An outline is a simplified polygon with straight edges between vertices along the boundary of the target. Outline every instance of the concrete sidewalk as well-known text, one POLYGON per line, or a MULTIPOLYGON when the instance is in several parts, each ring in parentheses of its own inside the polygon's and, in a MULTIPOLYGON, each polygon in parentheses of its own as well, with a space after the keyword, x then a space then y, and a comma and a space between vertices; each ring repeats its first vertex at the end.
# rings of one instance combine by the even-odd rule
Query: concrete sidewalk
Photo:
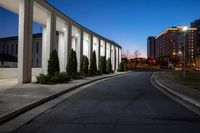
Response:
POLYGON ((17 79, 15 78, 0 78, 0 91, 6 90, 10 88, 15 87, 17 84, 17 79))
POLYGON ((153 79, 158 85, 166 90, 171 93, 188 102, 198 107, 200 107, 200 91, 197 90, 189 87, 187 86, 182 85, 174 81, 170 80, 167 76, 165 72, 157 72, 155 73, 154 73, 152 77, 153 79))
MULTIPOLYGON (((0 89, 0 124, 24 112, 41 104, 59 96, 66 93, 71 91, 79 87, 90 83, 98 80, 112 77, 124 74, 128 73, 127 72, 123 72, 121 73, 117 73, 108 75, 104 75, 92 77, 88 77, 83 79, 78 80, 74 80, 66 84, 47 85, 35 84, 29 84, 12 86, 11 88, 0 89)), ((3 88, 2 85, 1 88, 3 88)))

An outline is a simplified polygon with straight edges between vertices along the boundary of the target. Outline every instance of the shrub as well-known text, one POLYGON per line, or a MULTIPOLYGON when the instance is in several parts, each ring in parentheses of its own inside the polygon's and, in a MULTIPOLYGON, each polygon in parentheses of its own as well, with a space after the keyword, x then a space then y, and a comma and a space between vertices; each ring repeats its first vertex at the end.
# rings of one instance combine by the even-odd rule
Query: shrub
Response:
POLYGON ((107 73, 112 73, 112 67, 111 58, 108 58, 106 62, 106 65, 107 73))
POLYGON ((68 62, 66 69, 67 74, 70 76, 76 75, 77 73, 77 58, 76 53, 72 48, 71 50, 68 62))
POLYGON ((101 73, 104 74, 106 74, 106 57, 105 56, 101 56, 100 59, 100 64, 99 68, 101 73))
POLYGON ((51 84, 62 83, 66 83, 70 80, 70 76, 66 75, 68 74, 64 72, 60 73, 56 72, 54 75, 54 76, 47 75, 41 74, 37 77, 37 83, 44 84, 51 84))
POLYGON ((95 74, 97 72, 97 68, 96 57, 96 52, 94 50, 92 56, 90 63, 90 72, 91 74, 95 74))
POLYGON ((79 73, 79 71, 76 75, 72 75, 71 78, 76 80, 77 79, 82 79, 83 77, 83 73, 79 73))
POLYGON ((59 64, 59 60, 58 55, 56 50, 53 50, 50 55, 50 57, 48 61, 48 75, 53 76, 55 76, 53 75, 57 72, 60 72, 59 64))
POLYGON ((118 71, 121 72, 123 72, 125 70, 124 66, 124 62, 122 61, 119 65, 118 71))
POLYGON ((70 80, 70 76, 66 75, 68 74, 64 72, 60 73, 55 73, 55 74, 51 79, 51 83, 55 83, 53 84, 60 83, 66 83, 70 80))
POLYGON ((44 84, 50 83, 51 77, 48 75, 40 74, 37 78, 37 83, 44 84))

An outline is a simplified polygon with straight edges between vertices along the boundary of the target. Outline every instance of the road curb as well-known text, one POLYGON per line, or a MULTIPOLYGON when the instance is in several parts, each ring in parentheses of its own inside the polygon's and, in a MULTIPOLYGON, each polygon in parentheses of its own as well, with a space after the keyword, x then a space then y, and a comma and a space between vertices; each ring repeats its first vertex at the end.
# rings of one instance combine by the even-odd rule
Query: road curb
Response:
POLYGON ((185 101, 190 103, 190 104, 194 105, 199 108, 200 108, 200 102, 192 98, 179 93, 173 90, 168 87, 167 87, 158 81, 156 77, 157 72, 154 72, 151 78, 152 78, 153 82, 154 80, 156 84, 160 87, 164 89, 168 92, 174 95, 175 95, 185 101))
POLYGON ((6 114, 1 116, 0 119, 0 125, 7 121, 12 120, 10 119, 14 118, 23 113, 38 106, 47 102, 62 95, 72 91, 78 88, 83 86, 94 82, 99 80, 106 79, 119 76, 129 73, 130 72, 124 72, 126 73, 122 73, 114 75, 109 75, 105 77, 102 77, 88 81, 79 85, 74 86, 66 90, 56 93, 53 94, 44 98, 34 102, 30 104, 19 108, 14 111, 7 113, 6 114))

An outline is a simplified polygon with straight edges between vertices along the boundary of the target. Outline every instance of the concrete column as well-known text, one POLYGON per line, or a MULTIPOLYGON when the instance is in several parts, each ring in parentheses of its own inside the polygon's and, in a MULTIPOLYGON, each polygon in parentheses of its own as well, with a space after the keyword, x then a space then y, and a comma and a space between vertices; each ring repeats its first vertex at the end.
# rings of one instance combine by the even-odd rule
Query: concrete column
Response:
POLYGON ((116 50, 114 45, 113 47, 113 69, 115 72, 116 68, 116 50))
POLYGON ((111 46, 111 54, 110 58, 111 58, 112 69, 113 71, 115 66, 114 61, 114 50, 112 44, 111 46))
POLYGON ((64 47, 64 39, 63 41, 64 37, 64 34, 61 32, 59 32, 58 41, 58 55, 59 59, 60 71, 63 71, 63 67, 64 63, 63 64, 64 59, 63 61, 64 47))
POLYGON ((98 44, 97 57, 97 69, 99 70, 100 63, 100 59, 101 49, 101 40, 102 39, 98 38, 99 39, 98 44))
POLYGON ((60 32, 59 34, 59 38, 58 51, 59 60, 60 66, 60 70, 61 72, 65 72, 66 70, 67 61, 68 53, 68 27, 66 24, 64 33, 60 32))
POLYGON ((119 49, 120 48, 116 47, 116 70, 118 70, 119 64, 119 49))
POLYGON ((42 69, 44 74, 47 74, 48 68, 48 62, 50 55, 51 51, 55 48, 56 42, 56 18, 54 13, 54 9, 51 13, 49 13, 46 23, 45 27, 44 25, 43 28, 43 34, 42 51, 42 69))
POLYGON ((81 54, 81 32, 79 32, 77 40, 77 45, 75 40, 75 47, 78 47, 74 49, 77 49, 75 50, 77 55, 77 71, 80 72, 80 68, 81 54))
POLYGON ((93 35, 90 36, 91 40, 90 38, 89 51, 89 59, 88 57, 89 63, 92 57, 93 49, 93 35))
POLYGON ((109 55, 111 59, 111 51, 112 45, 110 43, 109 48, 109 50, 110 54, 109 55))
POLYGON ((106 43, 106 59, 111 58, 111 44, 110 43, 106 43))
POLYGON ((72 27, 71 22, 69 22, 68 29, 68 39, 67 50, 68 48, 67 52, 68 50, 67 56, 67 60, 68 62, 69 58, 72 46, 72 27))
POLYGON ((107 42, 105 40, 104 49, 104 55, 106 58, 107 60, 107 42))
POLYGON ((80 66, 81 68, 80 64, 81 66, 81 61, 83 54, 83 30, 81 30, 80 33, 80 39, 79 52, 78 60, 79 62, 78 68, 78 72, 80 72, 80 66))
POLYGON ((122 53, 122 51, 120 47, 119 49, 119 63, 121 63, 122 53))
POLYGON ((20 0, 19 5, 19 29, 18 33, 19 37, 18 42, 18 83, 30 83, 32 79, 32 32, 33 14, 33 1, 31 0, 20 0))

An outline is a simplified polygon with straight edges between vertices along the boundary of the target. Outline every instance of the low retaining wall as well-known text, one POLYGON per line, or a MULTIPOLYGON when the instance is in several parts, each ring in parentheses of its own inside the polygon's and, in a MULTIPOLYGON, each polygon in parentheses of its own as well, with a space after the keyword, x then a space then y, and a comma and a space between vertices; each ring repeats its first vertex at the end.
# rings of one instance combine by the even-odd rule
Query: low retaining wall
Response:
MULTIPOLYGON (((17 68, 0 68, 0 78, 16 78, 17 76, 17 68)), ((32 68, 32 76, 38 76, 41 72, 42 74, 42 68, 32 68)))

